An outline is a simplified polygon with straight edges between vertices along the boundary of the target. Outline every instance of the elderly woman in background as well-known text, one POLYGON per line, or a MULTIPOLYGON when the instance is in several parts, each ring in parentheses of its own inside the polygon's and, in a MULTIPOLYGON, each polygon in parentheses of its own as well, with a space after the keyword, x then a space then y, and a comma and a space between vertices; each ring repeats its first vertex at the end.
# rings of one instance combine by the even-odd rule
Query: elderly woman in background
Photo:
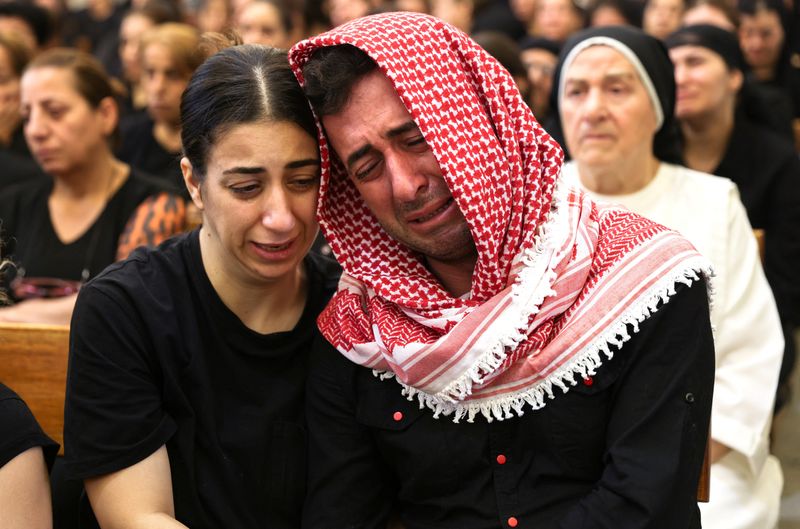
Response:
POLYGON ((141 63, 141 81, 147 103, 147 113, 127 117, 121 124, 121 144, 117 152, 120 159, 137 169, 159 178, 176 191, 184 192, 179 164, 181 149, 180 103, 181 96, 193 72, 202 61, 202 56, 198 49, 199 37, 197 30, 188 25, 176 23, 165 23, 150 29, 142 35, 139 48, 139 56, 141 63))
POLYGON ((2 237, 10 246, 8 254, 15 266, 9 273, 9 292, 15 304, 0 309, 0 321, 48 322, 65 324, 69 322, 78 289, 88 279, 138 246, 157 243, 183 228, 184 205, 182 200, 165 191, 162 185, 143 177, 113 156, 110 145, 117 126, 118 109, 111 82, 98 62, 87 54, 73 50, 55 49, 42 54, 30 63, 21 80, 21 102, 25 137, 36 161, 51 178, 33 180, 0 192, 0 218, 2 222, 2 237))
POLYGON ((769 438, 774 396, 783 349, 783 340, 777 309, 759 261, 758 249, 734 183, 672 163, 678 159, 673 135, 675 92, 672 64, 661 42, 637 30, 619 27, 585 31, 569 41, 556 77, 558 107, 566 144, 574 160, 564 167, 565 180, 582 187, 599 200, 616 202, 684 234, 713 265, 716 272, 711 320, 715 327, 716 370, 711 433, 711 503, 701 505, 703 528, 768 529, 776 524, 783 476, 777 460, 769 454, 769 438))

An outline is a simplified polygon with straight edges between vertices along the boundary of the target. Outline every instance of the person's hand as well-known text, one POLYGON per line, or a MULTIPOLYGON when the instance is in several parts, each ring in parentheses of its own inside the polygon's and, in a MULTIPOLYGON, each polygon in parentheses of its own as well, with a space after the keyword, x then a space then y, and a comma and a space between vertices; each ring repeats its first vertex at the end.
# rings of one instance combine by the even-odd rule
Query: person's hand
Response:
POLYGON ((711 438, 710 445, 710 463, 713 464, 720 460, 724 456, 731 451, 730 447, 712 439, 711 438))
POLYGON ((11 79, 4 82, 0 81, 0 144, 8 144, 21 119, 20 110, 20 96, 19 81, 16 79, 11 79))
POLYGON ((32 299, 23 301, 7 307, 0 307, 0 322, 19 323, 34 323, 56 325, 69 325, 77 294, 59 298, 45 299, 32 299))

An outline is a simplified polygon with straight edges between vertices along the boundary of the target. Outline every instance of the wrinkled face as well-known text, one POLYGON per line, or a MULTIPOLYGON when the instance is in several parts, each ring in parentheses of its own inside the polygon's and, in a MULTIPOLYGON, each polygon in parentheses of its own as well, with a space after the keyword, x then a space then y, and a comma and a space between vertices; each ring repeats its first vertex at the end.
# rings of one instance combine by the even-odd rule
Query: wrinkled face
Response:
POLYGON ((181 70, 168 47, 159 43, 152 43, 142 50, 142 76, 141 81, 146 95, 148 112, 154 121, 176 125, 180 123, 180 102, 181 96, 188 83, 190 74, 181 70))
POLYGON ((774 11, 759 10, 753 15, 742 14, 739 32, 740 45, 744 54, 746 62, 753 68, 772 68, 778 63, 785 36, 784 31, 778 14, 774 11))
POLYGON ((108 97, 95 109, 74 89, 75 81, 72 73, 65 69, 53 67, 39 67, 27 71, 21 79, 21 105, 25 137, 32 153, 43 170, 52 175, 66 174, 87 166, 104 149, 108 149, 107 140, 116 125, 117 116, 115 104, 108 97))
POLYGON ((139 80, 141 72, 139 53, 140 40, 143 33, 154 26, 152 20, 140 14, 132 14, 124 19, 121 24, 119 34, 120 38, 119 53, 124 76, 128 81, 135 82, 139 80))
POLYGON ((643 28, 645 32, 657 38, 662 39, 677 29, 680 25, 684 10, 684 5, 683 0, 650 0, 646 5, 643 14, 643 28))
POLYGON ((729 31, 736 31, 734 24, 730 21, 725 13, 720 9, 709 4, 702 4, 686 10, 682 20, 682 25, 686 26, 690 25, 705 24, 713 25, 729 31))
POLYGON ((723 110, 733 111, 735 96, 741 85, 742 77, 740 72, 730 70, 720 56, 706 48, 698 46, 679 46, 668 51, 675 68, 675 75, 677 88, 676 115, 677 119, 694 119, 723 110))
POLYGON ((563 42, 574 32, 581 28, 582 23, 581 18, 573 6, 571 0, 538 0, 538 4, 536 16, 536 27, 543 37, 559 42, 563 42))
POLYGON ((596 167, 611 167, 630 156, 651 152, 653 139, 656 131, 656 116, 649 97, 634 66, 619 52, 607 46, 591 46, 581 52, 563 74, 565 82, 560 102, 561 118, 567 146, 572 156, 578 163, 596 167))
POLYGON ((546 113, 549 107, 549 100, 553 79, 558 57, 547 50, 541 49, 529 49, 522 51, 520 56, 523 64, 526 69, 528 78, 531 86, 529 100, 535 115, 546 113))
POLYGON ((220 136, 209 152, 205 177, 199 188, 192 184, 191 166, 185 158, 181 163, 193 201, 203 212, 203 229, 210 243, 210 248, 223 264, 226 276, 242 284, 262 285, 285 277, 295 271, 315 239, 318 229, 315 213, 319 187, 319 162, 317 141, 295 123, 266 121, 236 125, 220 136))
POLYGON ((281 22, 280 13, 274 5, 268 3, 255 1, 243 7, 238 17, 238 28, 245 44, 261 44, 284 49, 290 45, 289 36, 281 22))
POLYGON ((474 253, 474 245, 467 223, 448 189, 436 158, 387 77, 378 70, 366 75, 355 83, 346 106, 339 113, 323 117, 322 121, 332 147, 347 169, 350 177, 369 208, 389 235, 434 261, 458 261, 474 253))

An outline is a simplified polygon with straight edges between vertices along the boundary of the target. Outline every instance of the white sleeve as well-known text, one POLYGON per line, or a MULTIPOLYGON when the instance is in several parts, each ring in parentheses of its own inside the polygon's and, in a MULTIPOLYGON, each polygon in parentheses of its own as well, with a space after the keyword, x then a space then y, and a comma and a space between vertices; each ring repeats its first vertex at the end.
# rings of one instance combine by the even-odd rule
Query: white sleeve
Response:
POLYGON ((711 438, 747 456, 755 476, 759 474, 768 452, 768 438, 778 377, 784 350, 783 333, 774 299, 763 271, 755 238, 735 186, 731 186, 729 194, 727 246, 724 251, 725 263, 716 263, 718 274, 726 276, 719 283, 724 290, 718 298, 720 305, 715 305, 713 311, 719 311, 715 339, 716 357, 717 361, 712 412, 711 438))

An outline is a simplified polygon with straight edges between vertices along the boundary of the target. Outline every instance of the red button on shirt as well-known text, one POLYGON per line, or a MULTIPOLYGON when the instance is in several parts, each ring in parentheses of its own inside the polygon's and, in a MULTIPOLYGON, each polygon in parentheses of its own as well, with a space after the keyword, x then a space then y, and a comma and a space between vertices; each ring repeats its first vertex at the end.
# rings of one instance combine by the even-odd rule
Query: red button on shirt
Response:
POLYGON ((496 458, 497 463, 501 465, 503 465, 506 463, 507 459, 505 455, 501 454, 499 454, 496 458))
POLYGON ((593 379, 592 377, 588 377, 583 379, 583 384, 587 386, 592 386, 593 384, 593 379))
POLYGON ((403 413, 399 411, 395 411, 393 415, 393 419, 396 421, 401 421, 403 418, 403 413))
POLYGON ((512 527, 512 528, 517 526, 518 524, 518 520, 514 517, 509 517, 507 521, 508 526, 512 527))

